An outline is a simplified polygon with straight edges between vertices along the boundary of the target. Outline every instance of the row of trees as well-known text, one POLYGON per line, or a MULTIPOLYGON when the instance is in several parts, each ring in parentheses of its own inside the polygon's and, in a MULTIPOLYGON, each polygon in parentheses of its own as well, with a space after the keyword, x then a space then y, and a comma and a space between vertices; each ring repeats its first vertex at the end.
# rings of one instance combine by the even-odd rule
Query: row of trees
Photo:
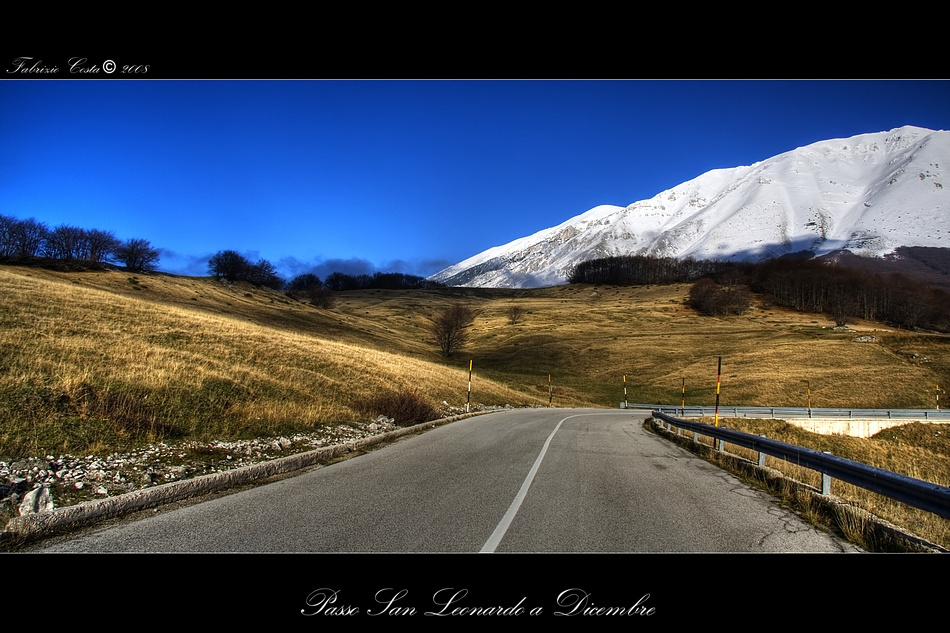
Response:
MULTIPOLYGON (((689 295, 689 304, 703 314, 718 316, 742 313, 751 306, 751 292, 760 293, 769 303, 800 311, 826 314, 841 326, 856 318, 876 320, 911 329, 924 328, 950 332, 950 293, 897 273, 883 274, 841 265, 823 259, 779 258, 756 264, 640 256, 625 256, 595 259, 576 265, 569 278, 570 283, 603 283, 617 285, 631 285, 694 282, 689 295)), ((924 253, 932 260, 947 256, 941 248, 939 253, 924 253)))
MULTIPOLYGON (((51 228, 46 224, 31 218, 23 220, 0 214, 0 259, 21 261, 43 259, 74 264, 93 265, 118 264, 132 271, 143 272, 157 270, 160 252, 146 240, 134 238, 122 241, 111 231, 84 228, 65 224, 51 228)), ((208 260, 208 271, 212 276, 230 281, 245 281, 260 286, 286 290, 291 294, 304 296, 316 304, 326 305, 330 291, 370 289, 420 289, 444 287, 441 283, 430 281, 422 277, 400 273, 382 273, 354 275, 335 272, 322 281, 312 273, 300 275, 287 282, 278 275, 275 266, 264 258, 252 261, 235 250, 221 250, 208 260)))
POLYGON ((159 251, 151 246, 147 240, 139 239, 120 240, 113 232, 97 229, 88 229, 64 224, 51 228, 44 223, 31 219, 22 220, 8 216, 0 215, 0 258, 23 260, 42 258, 63 262, 98 265, 116 263, 134 271, 155 270, 159 261, 159 251))
POLYGON ((856 319, 878 320, 902 328, 950 331, 950 293, 898 273, 882 274, 841 266, 825 260, 776 259, 753 265, 740 265, 697 281, 690 290, 690 304, 704 314, 720 316, 732 313, 740 314, 751 306, 750 290, 760 294, 768 303, 804 312, 825 314, 841 327, 856 319))
POLYGON ((779 259, 763 263, 749 269, 751 288, 767 297, 772 303, 805 312, 826 313, 840 326, 855 318, 878 320, 909 329, 921 328, 950 331, 950 293, 897 273, 879 274, 830 264, 821 260, 787 261, 779 259))
POLYGON ((241 281, 246 281, 255 285, 279 289, 284 285, 284 280, 277 275, 276 267, 266 259, 260 258, 257 262, 253 262, 236 251, 232 250, 224 250, 218 252, 209 259, 208 270, 211 275, 217 278, 222 278, 232 282, 241 281))
POLYGON ((412 289, 429 289, 446 287, 442 283, 429 280, 423 277, 401 273, 387 273, 377 272, 371 275, 366 274, 350 275, 338 272, 334 272, 326 277, 324 284, 332 291, 378 289, 399 290, 412 289))
POLYGON ((568 275, 568 282, 572 284, 601 284, 627 286, 632 285, 664 284, 690 282, 705 276, 712 275, 731 267, 732 264, 711 260, 698 260, 691 258, 678 259, 670 257, 657 257, 636 255, 599 258, 585 261, 573 266, 568 275))
POLYGON ((316 294, 323 295, 327 292, 353 290, 378 289, 422 289, 444 287, 441 283, 430 281, 422 277, 401 273, 382 273, 351 275, 339 272, 332 273, 323 280, 313 273, 305 273, 286 281, 277 275, 275 266, 267 260, 262 258, 254 262, 234 250, 223 250, 213 255, 208 261, 208 270, 210 275, 230 281, 246 281, 256 285, 284 290, 295 297, 304 296, 311 297, 316 294))

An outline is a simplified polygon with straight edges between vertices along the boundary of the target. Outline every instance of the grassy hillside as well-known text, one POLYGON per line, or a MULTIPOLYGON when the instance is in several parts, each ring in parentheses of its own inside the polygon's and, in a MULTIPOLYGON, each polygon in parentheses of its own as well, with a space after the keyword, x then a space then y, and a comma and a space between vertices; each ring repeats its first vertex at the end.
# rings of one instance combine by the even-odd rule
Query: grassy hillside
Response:
POLYGON ((805 406, 809 386, 813 407, 934 407, 934 386, 950 380, 950 336, 893 332, 877 323, 862 323, 854 327, 861 332, 836 332, 827 316, 757 308, 745 315, 722 318, 702 317, 684 305, 689 287, 685 284, 636 288, 577 286, 564 286, 480 299, 475 292, 471 300, 483 304, 469 351, 484 375, 524 391, 539 390, 551 372, 555 391, 586 399, 593 405, 615 407, 623 398, 623 375, 627 376, 628 400, 643 403, 679 403, 684 378, 688 404, 714 404, 718 356, 722 356, 722 404, 731 405, 805 406), (505 321, 506 306, 515 303, 526 306, 524 321, 512 327, 505 321), (858 336, 875 336, 875 342, 857 342, 858 336))
POLYGON ((555 406, 618 406, 626 374, 629 401, 679 403, 685 377, 688 404, 714 403, 717 356, 723 356, 722 405, 804 406, 807 379, 814 407, 933 407, 935 386, 950 381, 950 337, 890 331, 870 322, 858 326, 877 341, 857 342, 855 332, 834 332, 827 317, 758 308, 741 317, 703 318, 684 305, 689 286, 620 287, 566 286, 527 291, 466 289, 392 291, 374 290, 339 293, 333 310, 320 309, 291 299, 279 292, 209 279, 119 272, 58 272, 37 268, 1 267, 0 276, 0 457, 44 453, 108 451, 146 441, 189 437, 222 439, 293 432, 365 418, 353 406, 379 393, 417 387, 431 402, 465 405, 469 359, 474 361, 473 403, 547 406, 550 374, 555 406), (429 318, 458 300, 479 311, 468 347, 452 359, 441 358, 429 332, 429 318), (512 304, 524 308, 524 317, 513 325, 506 314, 512 304))
MULTIPOLYGON (((345 312, 327 312, 291 300, 280 293, 210 280, 153 275, 131 276, 121 272, 59 273, 40 269, 0 268, 0 455, 102 452, 150 441, 179 438, 222 439, 305 431, 317 425, 344 423, 359 418, 352 405, 380 393, 417 387, 433 403, 465 404, 467 372, 446 367, 412 352, 412 341, 389 344, 390 335, 369 317, 345 312)), ((501 385, 479 381, 477 403, 532 404, 530 399, 501 385)))

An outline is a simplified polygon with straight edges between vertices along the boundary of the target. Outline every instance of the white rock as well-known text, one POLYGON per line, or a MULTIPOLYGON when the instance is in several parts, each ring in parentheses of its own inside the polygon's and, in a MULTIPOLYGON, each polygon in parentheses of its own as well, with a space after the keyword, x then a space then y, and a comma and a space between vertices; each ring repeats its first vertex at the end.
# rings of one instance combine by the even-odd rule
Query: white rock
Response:
POLYGON ((19 506, 19 514, 22 516, 28 514, 47 512, 53 509, 53 502, 48 489, 46 486, 40 486, 26 493, 23 498, 19 506))

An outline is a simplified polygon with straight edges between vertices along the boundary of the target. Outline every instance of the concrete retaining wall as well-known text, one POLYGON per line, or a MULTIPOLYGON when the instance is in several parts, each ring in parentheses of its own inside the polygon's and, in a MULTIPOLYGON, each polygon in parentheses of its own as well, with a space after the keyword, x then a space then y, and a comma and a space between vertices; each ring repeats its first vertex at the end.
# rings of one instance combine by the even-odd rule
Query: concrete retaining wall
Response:
MULTIPOLYGON (((906 420, 868 419, 864 420, 852 419, 789 418, 788 418, 784 421, 814 433, 830 435, 836 434, 864 438, 870 437, 882 430, 915 422, 915 420, 906 420)), ((919 422, 934 423, 931 421, 919 420, 919 422)))

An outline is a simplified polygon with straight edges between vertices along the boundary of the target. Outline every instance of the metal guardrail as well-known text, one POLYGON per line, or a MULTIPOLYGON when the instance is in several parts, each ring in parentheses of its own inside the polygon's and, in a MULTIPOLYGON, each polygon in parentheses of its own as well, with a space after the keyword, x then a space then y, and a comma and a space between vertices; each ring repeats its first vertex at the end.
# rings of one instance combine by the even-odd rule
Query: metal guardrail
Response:
POLYGON ((899 474, 829 454, 749 434, 673 417, 655 409, 652 417, 666 422, 668 429, 673 426, 694 432, 694 441, 699 434, 720 440, 720 451, 723 441, 759 452, 759 465, 764 465, 764 454, 822 473, 822 494, 830 494, 830 479, 834 478, 950 519, 950 488, 899 474))
MULTIPOLYGON (((896 409, 795 408, 791 407, 729 407, 719 406, 718 411, 720 417, 776 418, 860 419, 899 419, 950 422, 950 410, 896 409)), ((686 406, 637 404, 621 402, 619 407, 633 409, 645 409, 672 415, 679 415, 683 417, 714 417, 717 408, 710 406, 686 406)))

